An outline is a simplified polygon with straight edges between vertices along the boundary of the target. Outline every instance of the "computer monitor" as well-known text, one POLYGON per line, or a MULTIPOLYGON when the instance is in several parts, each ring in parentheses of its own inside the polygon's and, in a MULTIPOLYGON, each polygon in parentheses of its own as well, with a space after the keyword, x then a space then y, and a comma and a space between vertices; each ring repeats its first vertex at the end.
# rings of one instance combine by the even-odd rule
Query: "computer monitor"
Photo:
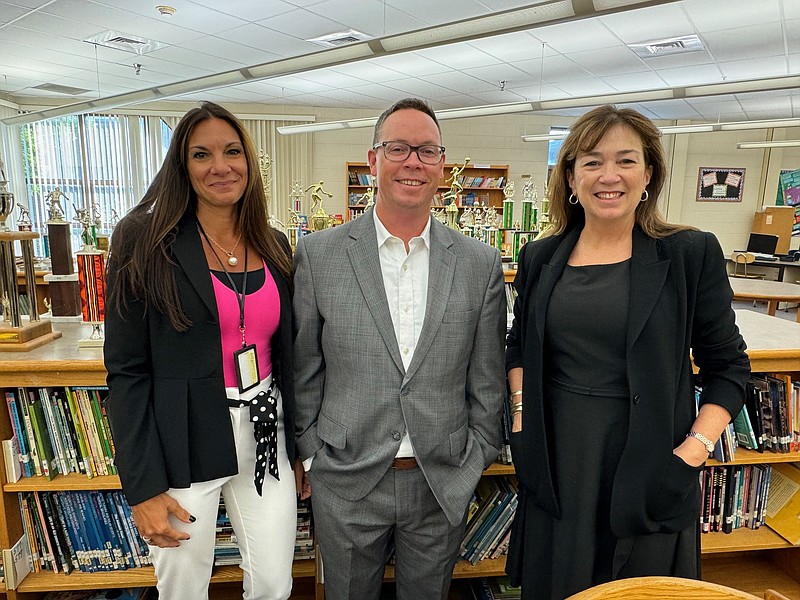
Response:
POLYGON ((747 251, 752 253, 774 255, 780 236, 771 234, 751 233, 748 240, 747 251))

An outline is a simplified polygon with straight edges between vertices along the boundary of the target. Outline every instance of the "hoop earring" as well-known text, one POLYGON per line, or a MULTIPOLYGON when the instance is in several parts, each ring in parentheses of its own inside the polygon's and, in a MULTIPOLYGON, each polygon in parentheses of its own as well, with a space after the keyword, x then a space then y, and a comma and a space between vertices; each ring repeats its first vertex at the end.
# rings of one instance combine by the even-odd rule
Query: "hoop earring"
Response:
POLYGON ((573 194, 570 194, 569 198, 568 199, 569 204, 573 205, 577 205, 579 202, 578 198, 573 194))
POLYGON ((643 196, 640 199, 641 202, 646 202, 649 198, 649 193, 645 188, 643 196))

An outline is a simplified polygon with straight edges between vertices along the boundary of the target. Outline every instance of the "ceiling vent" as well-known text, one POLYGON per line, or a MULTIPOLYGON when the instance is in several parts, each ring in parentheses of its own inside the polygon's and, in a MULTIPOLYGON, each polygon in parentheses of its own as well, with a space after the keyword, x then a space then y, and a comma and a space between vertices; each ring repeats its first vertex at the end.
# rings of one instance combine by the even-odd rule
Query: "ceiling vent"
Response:
POLYGON ((132 53, 142 55, 164 47, 166 44, 137 36, 123 33, 117 31, 109 30, 82 40, 85 42, 132 53))
POLYGON ((70 95, 79 95, 93 91, 91 90, 56 84, 50 83, 35 86, 31 89, 70 95))
POLYGON ((687 36, 652 41, 628 45, 638 56, 645 59, 663 56, 696 51, 705 50, 701 40, 697 35, 692 34, 687 36))
POLYGON ((351 29, 345 32, 339 32, 326 35, 311 39, 305 40, 307 41, 326 48, 333 48, 372 39, 372 36, 356 31, 351 29))

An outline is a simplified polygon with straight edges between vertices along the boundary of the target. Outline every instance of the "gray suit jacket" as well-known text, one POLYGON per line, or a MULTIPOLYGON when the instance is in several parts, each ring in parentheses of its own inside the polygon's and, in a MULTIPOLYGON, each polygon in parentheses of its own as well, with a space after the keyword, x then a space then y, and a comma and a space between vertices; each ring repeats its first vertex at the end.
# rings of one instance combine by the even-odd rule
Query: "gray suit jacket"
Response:
POLYGON ((505 392, 504 343, 506 320, 504 285, 499 251, 432 220, 430 234, 430 265, 426 315, 413 358, 407 372, 403 366, 384 289, 372 211, 353 222, 301 238, 295 252, 295 381, 297 444, 300 458, 315 456, 312 469, 316 477, 349 501, 365 497, 389 469, 407 425, 417 460, 434 494, 451 523, 459 524, 482 471, 498 457, 501 412, 505 392))

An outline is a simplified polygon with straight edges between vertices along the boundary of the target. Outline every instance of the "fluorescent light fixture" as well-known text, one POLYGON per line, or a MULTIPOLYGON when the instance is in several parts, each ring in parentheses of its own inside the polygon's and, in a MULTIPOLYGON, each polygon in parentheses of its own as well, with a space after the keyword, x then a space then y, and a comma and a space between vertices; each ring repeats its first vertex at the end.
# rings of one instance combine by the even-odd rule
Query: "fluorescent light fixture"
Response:
POLYGON ((789 118, 785 119, 760 120, 743 122, 720 123, 720 130, 737 130, 760 129, 776 128, 795 127, 800 127, 800 118, 789 118))
POLYGON ((737 149, 750 149, 773 148, 796 147, 800 147, 800 140, 776 140, 774 141, 752 142, 741 142, 737 143, 737 149))
POLYGON ((658 128, 662 134, 668 135, 673 134, 698 133, 711 132, 715 130, 715 124, 688 124, 686 125, 664 126, 658 128))
POLYGON ((534 134, 520 136, 523 142, 546 142, 564 139, 569 132, 566 130, 561 133, 555 134, 534 134))
MULTIPOLYGON (((779 119, 735 122, 719 123, 702 123, 659 127, 660 132, 664 135, 698 133, 739 130, 768 129, 800 126, 800 118, 779 119)), ((787 143, 779 142, 744 142, 737 144, 738 148, 789 147, 800 145, 795 140, 787 143)), ((563 139, 569 131, 565 131, 563 135, 557 133, 528 135, 520 136, 524 142, 539 142, 563 139)))
MULTIPOLYGON (((532 111, 534 106, 529 102, 514 103, 468 107, 435 111, 438 120, 444 120, 495 115, 512 114, 532 111)), ((277 131, 284 135, 318 132, 342 129, 348 129, 368 127, 373 127, 377 121, 377 116, 368 118, 304 124, 300 125, 282 126, 277 127, 277 131)))

